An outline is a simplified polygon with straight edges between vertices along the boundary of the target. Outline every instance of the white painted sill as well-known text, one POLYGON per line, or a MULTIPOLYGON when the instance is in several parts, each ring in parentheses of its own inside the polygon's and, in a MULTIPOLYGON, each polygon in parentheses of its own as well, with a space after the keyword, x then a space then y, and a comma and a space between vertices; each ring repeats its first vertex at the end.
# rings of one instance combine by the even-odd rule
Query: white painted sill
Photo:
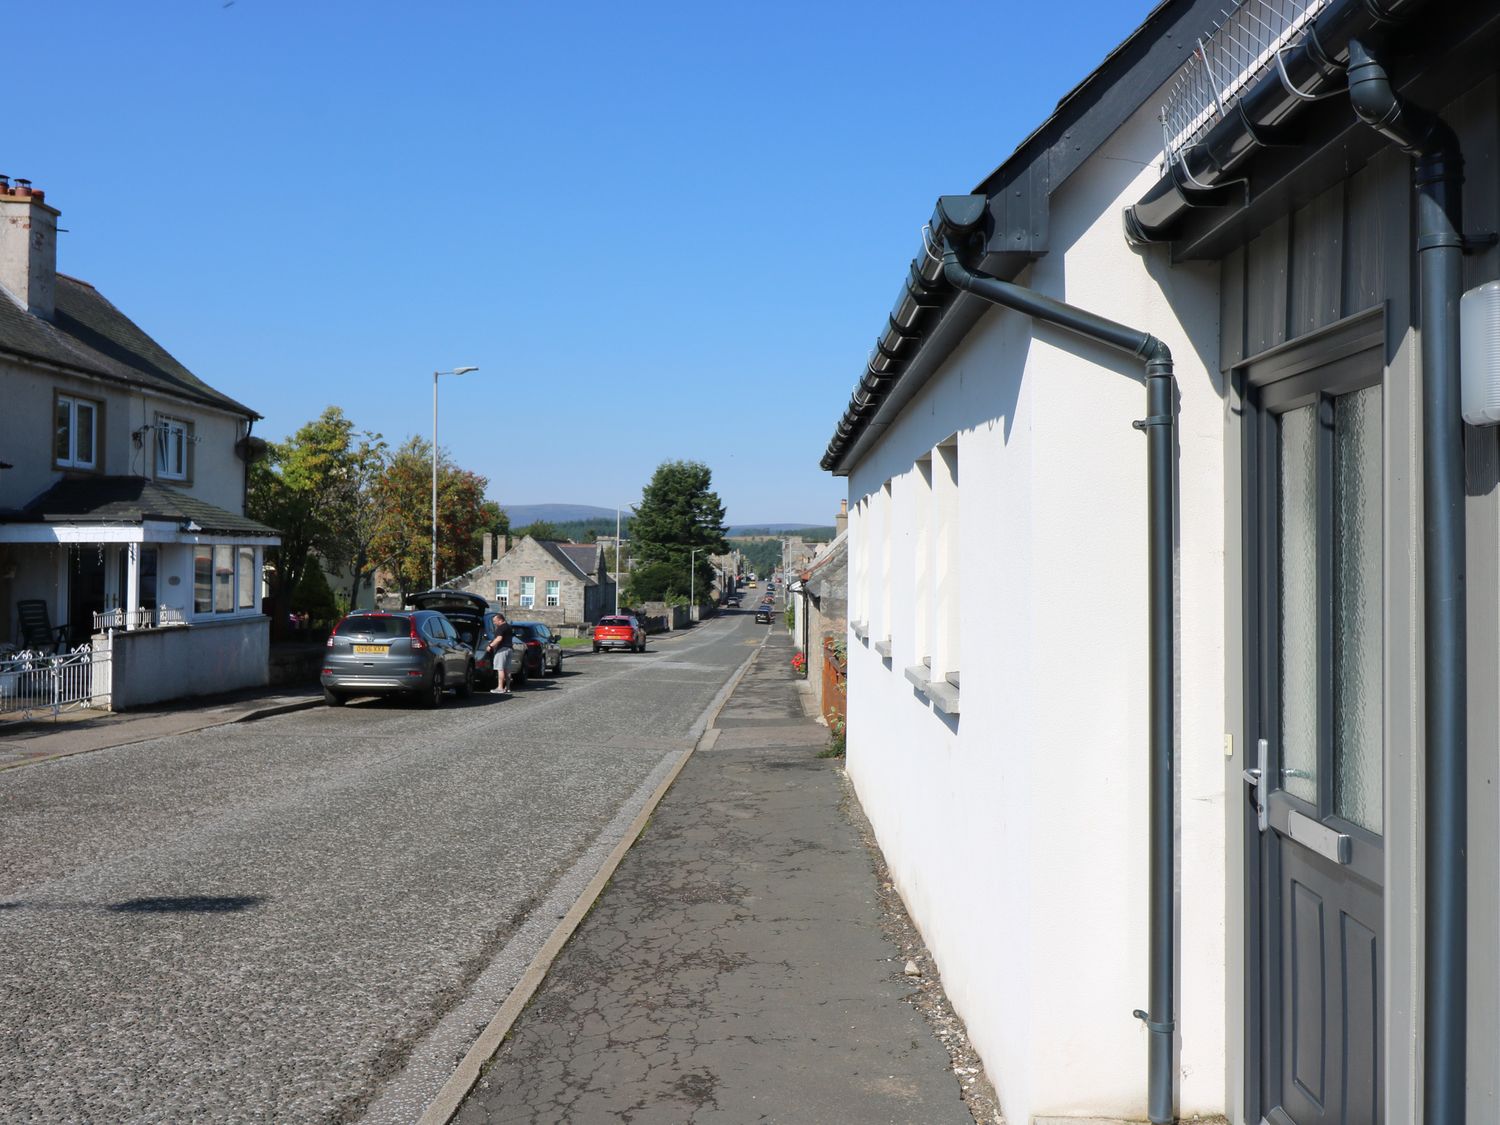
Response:
POLYGON ((874 647, 877 652, 882 658, 890 659, 892 651, 892 639, 888 636, 882 640, 875 642, 874 647))

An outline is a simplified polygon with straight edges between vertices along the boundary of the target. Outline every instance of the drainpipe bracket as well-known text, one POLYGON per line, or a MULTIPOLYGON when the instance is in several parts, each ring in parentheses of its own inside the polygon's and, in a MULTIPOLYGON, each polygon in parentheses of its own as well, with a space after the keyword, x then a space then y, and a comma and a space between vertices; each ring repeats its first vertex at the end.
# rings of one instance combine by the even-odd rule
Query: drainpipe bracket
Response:
POLYGON ((1150 1019, 1149 1013, 1138 1008, 1131 1014, 1145 1024, 1152 1033, 1170 1035, 1175 1033, 1175 1021, 1156 1022, 1150 1019))
POLYGON ((1173 422, 1171 415, 1154 415, 1141 420, 1132 421, 1132 427, 1137 430, 1143 431, 1153 426, 1171 426, 1173 422))
POLYGON ((1482 253, 1500 244, 1500 233, 1491 232, 1464 237, 1462 241, 1463 252, 1467 257, 1478 253, 1482 253))

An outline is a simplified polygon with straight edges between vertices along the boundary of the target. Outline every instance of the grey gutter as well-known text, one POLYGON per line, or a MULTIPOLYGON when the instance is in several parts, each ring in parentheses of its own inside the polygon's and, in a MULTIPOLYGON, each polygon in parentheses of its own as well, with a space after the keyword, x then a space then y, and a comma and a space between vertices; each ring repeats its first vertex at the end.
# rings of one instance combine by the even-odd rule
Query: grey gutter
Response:
POLYGON ((1350 41, 1411 17, 1428 4, 1430 0, 1334 0, 1282 55, 1287 82, 1273 69, 1244 91, 1205 135, 1170 162, 1167 172, 1138 202, 1126 210, 1124 218, 1127 237, 1134 244, 1169 241, 1194 209, 1245 205, 1249 196, 1244 167, 1258 151, 1292 142, 1314 99, 1343 90, 1350 41))

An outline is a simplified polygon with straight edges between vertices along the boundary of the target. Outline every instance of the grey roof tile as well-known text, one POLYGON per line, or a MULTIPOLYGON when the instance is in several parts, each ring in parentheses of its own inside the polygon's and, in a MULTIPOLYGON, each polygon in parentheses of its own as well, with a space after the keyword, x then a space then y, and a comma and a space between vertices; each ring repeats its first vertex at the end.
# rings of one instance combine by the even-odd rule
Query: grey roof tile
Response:
POLYGON ((211 387, 192 373, 89 284, 61 273, 56 280, 54 317, 50 321, 32 314, 0 293, 0 351, 59 365, 110 379, 153 388, 252 417, 260 417, 255 411, 211 387))
POLYGON ((138 524, 147 519, 196 522, 205 532, 225 533, 260 537, 278 534, 275 530, 250 518, 219 508, 176 488, 140 477, 102 476, 61 480, 31 501, 20 514, 23 521, 54 523, 138 524))

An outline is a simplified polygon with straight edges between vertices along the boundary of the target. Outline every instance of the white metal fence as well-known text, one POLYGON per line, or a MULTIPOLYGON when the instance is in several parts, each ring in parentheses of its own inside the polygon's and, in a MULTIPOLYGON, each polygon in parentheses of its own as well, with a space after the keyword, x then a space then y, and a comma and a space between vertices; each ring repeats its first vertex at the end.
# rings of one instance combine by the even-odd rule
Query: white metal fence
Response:
POLYGON ((52 656, 26 651, 15 653, 0 660, 0 715, 14 715, 24 718, 40 712, 50 712, 54 717, 66 710, 107 707, 110 695, 110 650, 105 647, 96 652, 86 644, 73 652, 52 656))
POLYGON ((93 613, 93 632, 100 633, 109 630, 141 629, 186 624, 186 619, 183 610, 169 605, 163 605, 153 608, 139 608, 132 610, 116 608, 93 613))

